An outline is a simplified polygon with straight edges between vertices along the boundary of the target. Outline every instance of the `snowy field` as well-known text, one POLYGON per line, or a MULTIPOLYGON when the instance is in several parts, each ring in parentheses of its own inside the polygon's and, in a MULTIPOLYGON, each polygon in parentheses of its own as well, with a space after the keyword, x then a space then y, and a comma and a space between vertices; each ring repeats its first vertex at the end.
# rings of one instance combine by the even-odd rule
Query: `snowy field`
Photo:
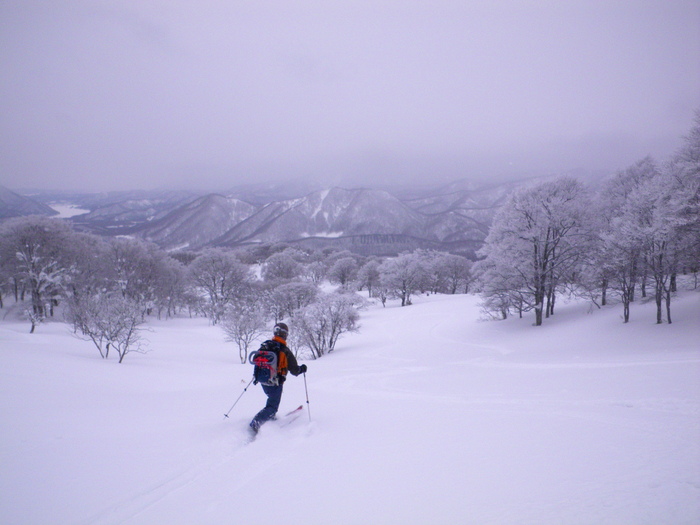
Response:
MULTIPOLYGON (((621 323, 621 305, 589 312, 588 304, 562 302, 555 317, 536 329, 531 316, 500 322, 479 321, 478 299, 470 296, 420 296, 410 308, 373 306, 362 313, 361 332, 341 338, 336 352, 318 361, 307 361, 311 422, 306 414, 285 427, 274 421, 265 426, 255 442, 245 445, 247 423, 265 401, 260 386, 249 388, 227 420, 223 417, 251 378, 252 366, 237 363, 237 349, 203 319, 183 319, 149 323, 150 353, 128 355, 123 364, 101 360, 92 344, 73 338, 63 323, 44 324, 31 336, 28 322, 0 321, 0 384, 2 429, 0 468, 0 524, 246 524, 270 522, 311 525, 348 524, 700 524, 700 292, 684 292, 673 303, 674 325, 655 325, 654 303, 633 305, 631 323, 621 323)), ((305 403, 304 379, 291 377, 286 384, 281 413, 305 403)))

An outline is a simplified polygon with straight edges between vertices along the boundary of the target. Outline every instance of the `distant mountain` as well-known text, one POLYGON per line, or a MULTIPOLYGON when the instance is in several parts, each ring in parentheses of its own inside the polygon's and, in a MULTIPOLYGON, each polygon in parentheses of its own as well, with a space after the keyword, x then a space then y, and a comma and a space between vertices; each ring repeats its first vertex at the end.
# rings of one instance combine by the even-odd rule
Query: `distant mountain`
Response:
POLYGON ((235 199, 215 194, 211 194, 199 198, 175 209, 158 219, 154 220, 136 231, 139 236, 165 247, 172 249, 198 249, 207 245, 245 219, 256 211, 256 207, 248 203, 235 199))
POLYGON ((198 197, 191 192, 173 191, 134 191, 132 192, 117 192, 93 194, 84 194, 60 195, 63 201, 78 205, 82 208, 89 209, 89 213, 73 217, 71 221, 79 228, 105 235, 124 234, 130 234, 136 229, 140 229, 142 225, 164 217, 175 208, 193 200, 198 197))
POLYGON ((367 189, 348 189, 334 188, 312 193, 302 198, 269 203, 214 241, 214 245, 233 246, 260 243, 286 242, 321 248, 329 246, 348 249, 361 253, 384 255, 419 248, 448 249, 472 254, 478 248, 485 237, 495 205, 489 200, 490 213, 486 213, 486 205, 478 205, 468 208, 456 206, 453 201, 464 196, 453 197, 432 197, 433 210, 423 201, 405 202, 386 191, 367 189))
POLYGON ((234 245, 243 243, 260 242, 300 241, 311 237, 334 238, 356 235, 382 233, 409 234, 420 234, 422 217, 390 194, 382 191, 359 189, 350 190, 338 188, 312 192, 304 198, 269 203, 247 219, 214 241, 220 245, 234 245))
POLYGON ((31 198, 20 195, 0 185, 0 219, 33 215, 53 216, 59 213, 50 207, 31 198))
POLYGON ((287 243, 320 249, 327 248, 347 249, 362 254, 389 255, 420 248, 450 251, 472 256, 483 243, 495 214, 511 191, 530 181, 484 184, 463 180, 435 188, 393 190, 364 188, 329 188, 302 193, 304 186, 300 184, 252 185, 235 188, 225 195, 217 194, 198 195, 188 192, 150 191, 76 195, 41 195, 45 203, 59 200, 91 211, 69 219, 78 229, 105 235, 133 235, 153 242, 168 250, 196 250, 211 246, 233 247, 269 243, 287 243))

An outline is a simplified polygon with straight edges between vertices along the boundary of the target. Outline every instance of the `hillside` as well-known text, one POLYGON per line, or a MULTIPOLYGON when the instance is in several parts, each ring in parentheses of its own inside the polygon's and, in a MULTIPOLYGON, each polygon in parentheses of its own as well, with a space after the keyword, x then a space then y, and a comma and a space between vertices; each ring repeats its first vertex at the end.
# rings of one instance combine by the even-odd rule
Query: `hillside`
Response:
POLYGON ((13 217, 32 215, 38 215, 49 216, 59 214, 48 206, 28 197, 20 195, 0 185, 0 220, 13 217))
MULTIPOLYGON (((251 366, 237 363, 237 352, 207 320, 187 318, 149 323, 149 353, 129 355, 123 364, 101 360, 90 343, 73 338, 64 324, 48 323, 29 336, 27 324, 0 320, 0 415, 7 424, 1 438, 0 517, 1 523, 180 524, 255 523, 261 517, 261 487, 283 486, 284 504, 274 509, 287 524, 319 525, 460 523, 465 524, 506 523, 570 524, 587 523, 697 523, 700 519, 700 400, 699 295, 694 290, 674 299, 674 325, 654 325, 654 304, 638 304, 630 324, 621 323, 619 305, 591 311, 588 304, 562 301, 557 314, 537 329, 529 318, 495 322, 481 321, 477 298, 470 296, 422 296, 409 308, 374 306, 362 312, 361 331, 341 339, 335 353, 308 363, 309 413, 285 428, 273 422, 264 427, 255 442, 245 445, 247 422, 265 401, 259 386, 249 388, 228 419, 222 418, 250 380, 251 366)), ((303 378, 288 379, 281 411, 306 404, 303 378)))

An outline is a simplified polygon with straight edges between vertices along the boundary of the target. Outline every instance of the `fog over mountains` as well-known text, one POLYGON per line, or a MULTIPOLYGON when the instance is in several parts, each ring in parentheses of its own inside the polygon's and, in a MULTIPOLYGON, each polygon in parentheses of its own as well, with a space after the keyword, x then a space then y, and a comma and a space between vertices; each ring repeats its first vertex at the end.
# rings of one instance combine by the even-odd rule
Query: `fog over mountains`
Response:
POLYGON ((463 179, 442 187, 393 191, 367 188, 327 188, 310 191, 308 187, 280 186, 252 186, 236 188, 224 193, 199 194, 185 191, 142 191, 93 194, 64 194, 48 192, 22 195, 3 188, 0 194, 0 218, 33 214, 54 215, 58 203, 72 206, 76 214, 66 218, 79 230, 110 236, 129 235, 153 242, 168 250, 197 250, 208 247, 232 247, 281 242, 307 247, 348 249, 361 254, 390 255, 417 248, 436 249, 471 255, 481 246, 494 214, 511 190, 527 181, 476 185, 463 179))

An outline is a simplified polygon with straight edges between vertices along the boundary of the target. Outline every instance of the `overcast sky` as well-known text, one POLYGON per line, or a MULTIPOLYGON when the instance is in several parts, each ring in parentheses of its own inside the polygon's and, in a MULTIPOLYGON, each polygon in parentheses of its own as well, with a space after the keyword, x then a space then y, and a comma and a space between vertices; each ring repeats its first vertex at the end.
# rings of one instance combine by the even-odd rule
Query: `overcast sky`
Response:
POLYGON ((299 0, 3 0, 0 4, 0 184, 13 188, 110 190, 159 187, 224 189, 242 182, 307 178, 330 184, 364 184, 548 174, 576 169, 616 172, 648 154, 662 160, 680 146, 700 105, 700 3, 696 0, 532 0, 427 0, 299 0))

